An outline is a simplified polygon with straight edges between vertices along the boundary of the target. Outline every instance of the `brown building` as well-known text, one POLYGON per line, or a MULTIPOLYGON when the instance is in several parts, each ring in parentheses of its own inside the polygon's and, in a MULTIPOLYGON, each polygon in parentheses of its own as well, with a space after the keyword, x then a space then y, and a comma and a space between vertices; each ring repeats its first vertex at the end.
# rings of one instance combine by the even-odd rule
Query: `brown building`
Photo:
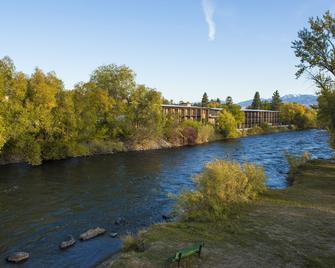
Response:
MULTIPOLYGON (((173 114, 180 116, 181 119, 188 120, 195 120, 215 124, 215 122, 219 112, 223 108, 214 108, 195 106, 191 106, 191 104, 179 105, 168 104, 164 104, 162 107, 164 115, 173 114)), ((241 127, 244 128, 248 128, 256 126, 260 126, 262 123, 266 123, 270 125, 280 125, 279 111, 263 110, 242 109, 245 115, 245 120, 241 127)))
POLYGON ((262 123, 266 123, 271 126, 275 126, 280 125, 280 122, 279 111, 267 110, 260 110, 246 109, 242 109, 243 113, 244 112, 245 116, 244 125, 243 123, 242 128, 248 128, 256 126, 260 126, 262 123))

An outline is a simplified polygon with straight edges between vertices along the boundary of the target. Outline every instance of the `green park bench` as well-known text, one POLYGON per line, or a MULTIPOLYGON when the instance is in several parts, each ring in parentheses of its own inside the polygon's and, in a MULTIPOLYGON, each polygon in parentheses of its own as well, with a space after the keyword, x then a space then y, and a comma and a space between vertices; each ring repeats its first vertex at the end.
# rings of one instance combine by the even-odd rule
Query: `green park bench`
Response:
POLYGON ((176 262, 178 263, 178 267, 180 267, 181 258, 182 259, 197 254, 200 258, 202 248, 204 247, 204 242, 200 242, 193 245, 193 246, 178 250, 174 256, 168 259, 168 262, 171 263, 176 262))

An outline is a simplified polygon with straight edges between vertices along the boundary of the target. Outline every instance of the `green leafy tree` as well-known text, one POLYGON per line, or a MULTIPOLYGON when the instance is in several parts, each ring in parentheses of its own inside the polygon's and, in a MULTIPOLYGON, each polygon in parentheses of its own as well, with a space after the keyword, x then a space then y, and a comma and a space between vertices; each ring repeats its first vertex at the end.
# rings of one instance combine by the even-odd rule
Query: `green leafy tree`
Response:
POLYGON ((202 108, 203 107, 208 107, 209 101, 207 93, 205 92, 203 95, 201 103, 202 108))
POLYGON ((277 89, 273 94, 272 98, 271 105, 272 110, 279 110, 282 103, 282 101, 280 97, 280 95, 277 89))
POLYGON ((296 57, 300 58, 300 62, 297 66, 298 70, 296 74, 297 78, 304 74, 314 81, 319 90, 318 103, 318 118, 333 134, 335 142, 335 56, 335 20, 331 13, 328 10, 322 17, 310 18, 309 21, 309 27, 298 32, 298 39, 292 43, 292 48, 294 49, 296 57))
POLYGON ((129 126, 133 131, 133 140, 146 139, 155 139, 161 136, 162 132, 163 124, 161 107, 162 103, 162 97, 160 93, 152 89, 147 88, 143 85, 139 85, 134 91, 130 98, 130 103, 128 113, 129 126))
POLYGON ((218 128, 222 135, 226 138, 234 138, 238 136, 237 127, 237 123, 234 117, 229 111, 223 110, 219 112, 219 114, 217 124, 218 124, 218 128))

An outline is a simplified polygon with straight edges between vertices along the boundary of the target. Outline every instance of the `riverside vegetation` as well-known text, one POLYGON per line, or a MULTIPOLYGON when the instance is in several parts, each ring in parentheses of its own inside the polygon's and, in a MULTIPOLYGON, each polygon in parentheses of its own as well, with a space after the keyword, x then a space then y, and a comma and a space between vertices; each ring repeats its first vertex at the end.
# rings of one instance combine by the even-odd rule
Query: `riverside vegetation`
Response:
MULTIPOLYGON (((181 193, 177 201, 178 221, 171 223, 165 223, 154 225, 134 236, 128 235, 124 241, 124 252, 119 255, 117 259, 105 262, 103 267, 162 267, 168 264, 166 260, 175 254, 175 250, 192 245, 195 241, 205 241, 205 247, 201 258, 192 257, 183 261, 180 267, 239 267, 243 266, 266 267, 271 261, 271 266, 278 267, 284 266, 307 267, 331 267, 335 262, 333 251, 335 240, 333 234, 335 230, 335 196, 335 160, 310 160, 306 154, 302 156, 290 156, 289 160, 294 171, 291 175, 292 186, 282 190, 270 190, 265 188, 265 177, 262 168, 249 164, 241 164, 219 160, 209 164, 205 167, 202 173, 195 177, 195 191, 181 193)), ((174 263, 169 266, 174 267, 174 263)))
MULTIPOLYGON (((193 121, 181 121, 178 117, 162 115, 161 104, 166 101, 157 90, 136 84, 134 71, 125 66, 107 65, 97 68, 91 75, 89 81, 79 83, 71 90, 65 90, 63 83, 53 72, 45 73, 40 69, 36 69, 34 73, 30 76, 16 70, 11 58, 5 57, 0 62, 0 163, 23 162, 38 166, 43 160, 62 159, 68 157, 82 156, 120 151, 150 149, 202 143, 224 138, 234 138, 242 135, 236 128, 244 121, 244 115, 239 105, 233 104, 231 97, 227 98, 226 103, 205 100, 201 103, 213 107, 220 107, 225 108, 220 114, 217 126, 193 121)), ((313 111, 295 103, 293 107, 288 107, 290 117, 284 118, 286 123, 296 125, 300 128, 315 126, 315 120, 313 111), (305 118, 299 114, 305 114, 306 110, 312 115, 305 118), (305 121, 301 122, 302 117, 305 121)), ((262 130, 269 131, 268 126, 263 125, 262 130)), ((257 129, 248 134, 263 132, 257 129)))

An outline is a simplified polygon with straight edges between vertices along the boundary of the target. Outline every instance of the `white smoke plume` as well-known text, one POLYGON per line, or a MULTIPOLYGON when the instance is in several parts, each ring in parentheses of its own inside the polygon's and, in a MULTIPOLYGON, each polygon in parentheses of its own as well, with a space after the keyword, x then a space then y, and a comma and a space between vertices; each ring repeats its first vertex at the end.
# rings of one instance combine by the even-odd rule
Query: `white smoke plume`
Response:
POLYGON ((202 0, 202 4, 205 17, 206 21, 208 25, 208 37, 210 41, 213 41, 215 38, 216 31, 216 27, 215 23, 213 19, 214 13, 214 8, 213 1, 211 0, 202 0))

